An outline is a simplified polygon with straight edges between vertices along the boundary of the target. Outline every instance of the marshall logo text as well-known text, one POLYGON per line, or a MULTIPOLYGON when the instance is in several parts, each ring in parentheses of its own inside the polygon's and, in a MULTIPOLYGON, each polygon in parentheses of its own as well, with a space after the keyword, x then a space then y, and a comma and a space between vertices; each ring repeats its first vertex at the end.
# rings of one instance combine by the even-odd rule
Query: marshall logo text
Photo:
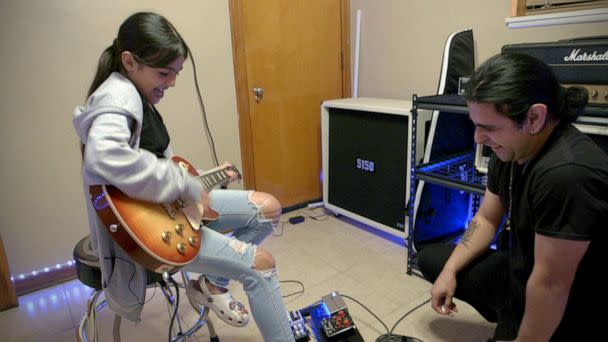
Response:
POLYGON ((593 51, 593 53, 588 53, 586 52, 580 53, 581 49, 573 49, 569 56, 564 56, 564 61, 569 62, 577 62, 600 61, 608 61, 608 50, 602 54, 597 52, 598 51, 593 51))

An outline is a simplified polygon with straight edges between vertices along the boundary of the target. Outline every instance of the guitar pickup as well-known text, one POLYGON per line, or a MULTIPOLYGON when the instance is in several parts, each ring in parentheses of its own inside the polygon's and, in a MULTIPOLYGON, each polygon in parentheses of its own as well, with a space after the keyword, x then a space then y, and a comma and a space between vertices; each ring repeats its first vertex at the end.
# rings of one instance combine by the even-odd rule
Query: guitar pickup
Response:
POLYGON ((175 201, 175 202, 179 208, 184 208, 188 205, 180 198, 177 198, 175 201))
POLYGON ((172 219, 176 219, 177 215, 177 211, 175 210, 171 204, 167 204, 163 203, 162 205, 166 212, 169 216, 172 219))

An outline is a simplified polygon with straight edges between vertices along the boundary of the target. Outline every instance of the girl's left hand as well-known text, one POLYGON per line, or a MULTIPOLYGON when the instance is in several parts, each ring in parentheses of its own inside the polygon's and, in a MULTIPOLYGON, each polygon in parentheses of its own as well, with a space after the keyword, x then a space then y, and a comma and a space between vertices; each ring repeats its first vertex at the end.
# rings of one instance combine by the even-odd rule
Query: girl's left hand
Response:
POLYGON ((227 173, 230 178, 230 180, 227 184, 230 182, 236 181, 236 180, 240 179, 240 175, 236 172, 233 169, 234 166, 233 163, 225 161, 221 166, 222 168, 226 168, 227 169, 227 173))

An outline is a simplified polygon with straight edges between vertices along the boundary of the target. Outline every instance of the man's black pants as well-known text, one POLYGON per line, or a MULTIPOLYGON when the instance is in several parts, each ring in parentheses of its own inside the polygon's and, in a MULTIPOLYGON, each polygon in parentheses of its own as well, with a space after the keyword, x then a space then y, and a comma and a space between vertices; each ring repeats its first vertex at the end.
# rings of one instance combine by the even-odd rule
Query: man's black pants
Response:
MULTIPOLYGON (((515 299, 510 284, 508 255, 506 253, 489 250, 457 274, 457 285, 455 297, 470 304, 488 321, 498 323, 493 338, 497 340, 512 340, 516 337, 523 314, 524 301, 515 299)), ((421 248, 418 253, 418 266, 424 277, 433 284, 456 245, 451 244, 433 244, 421 248)))

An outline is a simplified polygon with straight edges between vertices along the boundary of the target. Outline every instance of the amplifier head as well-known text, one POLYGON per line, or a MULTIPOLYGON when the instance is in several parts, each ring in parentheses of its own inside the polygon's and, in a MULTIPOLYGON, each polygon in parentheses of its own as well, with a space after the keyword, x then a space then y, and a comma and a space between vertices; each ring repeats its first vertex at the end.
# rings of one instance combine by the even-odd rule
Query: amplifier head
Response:
POLYGON ((530 55, 548 64, 553 70, 559 82, 565 86, 579 85, 587 88, 589 95, 589 103, 608 105, 608 36, 581 38, 554 42, 528 43, 505 45, 502 49, 502 53, 518 53, 530 55))

